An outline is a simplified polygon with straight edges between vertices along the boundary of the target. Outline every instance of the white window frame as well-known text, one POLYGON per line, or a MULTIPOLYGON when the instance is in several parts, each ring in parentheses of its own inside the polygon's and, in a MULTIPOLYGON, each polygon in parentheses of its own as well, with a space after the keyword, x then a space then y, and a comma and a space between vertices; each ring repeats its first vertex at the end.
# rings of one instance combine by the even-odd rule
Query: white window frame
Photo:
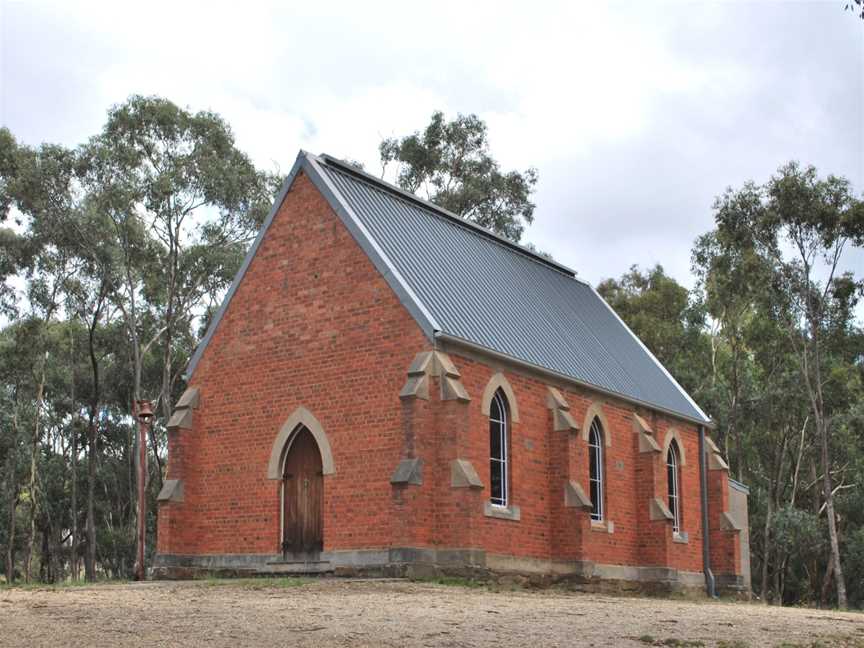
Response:
POLYGON ((677 442, 673 439, 669 446, 666 459, 667 469, 667 486, 669 507, 673 517, 672 522, 673 533, 679 534, 681 530, 680 491, 680 451, 678 447, 677 442))
POLYGON ((509 504, 509 454, 508 450, 509 440, 509 427, 507 403, 506 398, 499 388, 494 395, 492 401, 493 405, 490 409, 490 501, 491 506, 507 508, 509 504), (491 477, 493 468, 496 464, 500 466, 501 474, 501 498, 496 498, 492 492, 492 482, 491 477), (491 438, 492 430, 491 425, 496 425, 498 429, 501 457, 492 456, 491 438), (496 406, 501 418, 496 418, 493 414, 496 406))
POLYGON ((589 433, 589 494, 592 503, 591 520, 595 522, 602 522, 604 518, 605 471, 604 466, 604 431, 598 417, 592 420, 589 433), (597 476, 591 473, 591 457, 596 454, 597 476), (596 482, 598 495, 595 499, 593 486, 596 482))

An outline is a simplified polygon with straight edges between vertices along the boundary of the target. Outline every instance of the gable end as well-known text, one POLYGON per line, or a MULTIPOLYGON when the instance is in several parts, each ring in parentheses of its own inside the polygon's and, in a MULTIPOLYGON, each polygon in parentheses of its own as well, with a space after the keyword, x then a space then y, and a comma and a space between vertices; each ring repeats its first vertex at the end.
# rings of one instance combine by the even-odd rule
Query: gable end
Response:
POLYGON ((435 332, 439 329, 433 318, 395 268, 347 204, 341 198, 332 184, 321 171, 314 156, 302 150, 280 190, 254 241, 250 247, 218 310, 209 324, 206 333, 196 348, 182 377, 189 383, 197 366, 264 239, 276 215, 281 208, 289 191, 300 173, 305 173, 364 252, 418 324, 428 340, 433 341, 435 332))

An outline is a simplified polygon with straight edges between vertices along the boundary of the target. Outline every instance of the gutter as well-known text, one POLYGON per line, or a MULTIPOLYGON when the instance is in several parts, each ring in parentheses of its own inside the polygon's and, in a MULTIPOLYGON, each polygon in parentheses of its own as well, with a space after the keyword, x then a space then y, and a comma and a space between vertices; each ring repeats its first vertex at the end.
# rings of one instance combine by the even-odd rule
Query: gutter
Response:
POLYGON ((705 579, 707 595, 712 598, 717 598, 714 576, 710 566, 710 537, 708 507, 707 476, 707 472, 705 446, 705 426, 699 425, 699 457, 701 508, 702 516, 702 527, 703 571, 705 579))
POLYGON ((448 334, 439 330, 434 333, 435 339, 474 351, 484 355, 559 381, 598 392, 624 401, 632 404, 644 407, 699 426, 716 427, 713 422, 690 417, 654 404, 630 397, 572 377, 527 361, 522 360, 459 337, 448 334))

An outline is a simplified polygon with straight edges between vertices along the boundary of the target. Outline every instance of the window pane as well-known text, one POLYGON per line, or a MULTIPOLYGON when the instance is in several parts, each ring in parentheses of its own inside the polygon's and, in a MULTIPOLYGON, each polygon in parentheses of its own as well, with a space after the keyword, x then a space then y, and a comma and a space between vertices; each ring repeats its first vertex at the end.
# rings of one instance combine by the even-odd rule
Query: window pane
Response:
POLYGON ((503 489, 503 464, 499 461, 492 460, 490 463, 491 487, 491 501, 494 503, 503 503, 504 496, 503 489))
POLYGON ((673 440, 669 448, 667 456, 667 483, 669 508, 673 518, 673 531, 678 532, 680 529, 680 511, 678 473, 678 467, 679 463, 677 446, 673 440))
POLYGON ((674 466, 671 464, 667 464, 667 475, 668 493, 671 498, 675 495, 674 488, 674 466))
POLYGON ((497 395, 492 399, 490 406, 490 418, 494 420, 502 420, 502 415, 499 402, 497 395))
POLYGON ((506 507, 508 498, 508 438, 509 432, 508 428, 506 402, 500 391, 495 394, 490 405, 490 423, 489 430, 490 452, 490 503, 506 507))
POLYGON ((603 446, 602 431, 599 423, 596 418, 591 425, 589 433, 589 469, 590 495, 592 506, 591 519, 599 521, 603 519, 603 446))
POLYGON ((501 431, 501 424, 495 421, 490 421, 490 457, 496 459, 503 459, 501 439, 502 436, 501 431))

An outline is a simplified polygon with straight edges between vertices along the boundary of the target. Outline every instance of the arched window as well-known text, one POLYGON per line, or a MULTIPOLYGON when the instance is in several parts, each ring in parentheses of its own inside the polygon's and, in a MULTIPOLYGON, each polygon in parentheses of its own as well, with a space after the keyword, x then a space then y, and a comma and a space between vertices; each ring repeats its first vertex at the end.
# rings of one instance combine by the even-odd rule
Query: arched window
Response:
POLYGON ((499 388, 495 394, 490 404, 490 480, 491 484, 490 503, 494 505, 504 507, 508 506, 509 488, 509 422, 507 400, 503 393, 499 388))
POLYGON ((668 498, 669 508, 672 514, 673 526, 673 533, 680 533, 681 523, 680 486, 680 452, 677 442, 673 439, 669 446, 667 454, 667 472, 668 498))
POLYGON ((589 435, 589 477, 590 495, 592 506, 590 519, 601 522, 604 518, 604 445, 603 430, 599 419, 595 417, 591 423, 589 435))

